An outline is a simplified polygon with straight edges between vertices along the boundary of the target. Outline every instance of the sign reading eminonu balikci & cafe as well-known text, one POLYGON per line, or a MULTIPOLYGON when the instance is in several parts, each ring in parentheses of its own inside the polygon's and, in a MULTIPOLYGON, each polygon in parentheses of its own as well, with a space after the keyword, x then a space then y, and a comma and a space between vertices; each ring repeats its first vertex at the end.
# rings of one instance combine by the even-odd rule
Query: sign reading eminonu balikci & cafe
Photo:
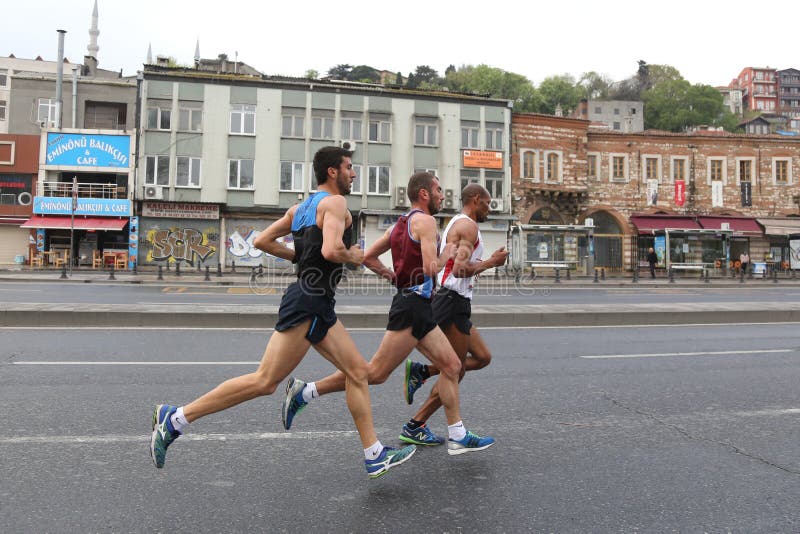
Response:
POLYGON ((46 165, 51 166, 63 166, 128 168, 130 164, 130 135, 80 134, 51 132, 47 134, 46 165))

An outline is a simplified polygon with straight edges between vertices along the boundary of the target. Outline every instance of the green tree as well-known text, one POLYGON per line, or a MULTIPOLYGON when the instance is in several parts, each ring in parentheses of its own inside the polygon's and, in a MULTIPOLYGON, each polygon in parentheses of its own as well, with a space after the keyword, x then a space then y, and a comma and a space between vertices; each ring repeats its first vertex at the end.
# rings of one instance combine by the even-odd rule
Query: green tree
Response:
POLYGON ((538 93, 531 82, 524 76, 482 64, 476 66, 464 65, 457 69, 450 70, 445 79, 445 85, 449 90, 486 95, 493 98, 510 100, 513 104, 513 111, 537 111, 540 105, 538 93))
POLYGON ((319 78, 319 72, 313 69, 309 69, 305 72, 304 76, 305 78, 315 80, 319 78))
POLYGON ((685 131, 692 126, 703 125, 722 126, 730 128, 733 121, 729 115, 729 111, 724 107, 722 94, 713 87, 701 84, 692 85, 686 79, 666 79, 654 84, 652 88, 643 92, 642 97, 644 104, 644 115, 645 127, 678 132, 685 131))
POLYGON ((380 72, 375 68, 365 65, 359 65, 352 68, 348 75, 347 80, 366 83, 380 83, 380 72))
POLYGON ((558 106, 561 107, 565 115, 571 111, 576 109, 580 101, 584 96, 584 91, 582 87, 575 82, 574 78, 571 75, 565 74, 558 76, 552 76, 544 79, 537 89, 540 96, 540 106, 538 111, 542 113, 554 114, 558 106))
POLYGON ((328 70, 327 76, 333 79, 342 80, 347 80, 351 71, 353 69, 352 65, 346 64, 340 64, 335 66, 328 70))
POLYGON ((579 79, 578 84, 583 89, 583 98, 595 100, 600 100, 607 99, 608 97, 612 82, 609 78, 594 71, 590 71, 582 74, 581 78, 579 79))
POLYGON ((400 71, 398 71, 396 75, 395 81, 395 85, 402 86, 403 84, 403 77, 400 71))

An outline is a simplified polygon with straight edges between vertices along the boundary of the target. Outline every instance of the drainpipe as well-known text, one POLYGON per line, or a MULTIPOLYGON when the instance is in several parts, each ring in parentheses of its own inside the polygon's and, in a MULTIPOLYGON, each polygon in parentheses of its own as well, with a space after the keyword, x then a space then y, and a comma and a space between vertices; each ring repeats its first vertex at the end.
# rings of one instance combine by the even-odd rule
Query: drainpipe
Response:
POLYGON ((78 67, 73 65, 72 70, 72 117, 71 126, 74 130, 76 128, 77 118, 77 87, 78 67))
POLYGON ((56 99, 56 110, 55 125, 60 130, 62 121, 62 94, 63 72, 64 48, 64 37, 66 33, 66 30, 57 30, 58 38, 57 76, 56 99))

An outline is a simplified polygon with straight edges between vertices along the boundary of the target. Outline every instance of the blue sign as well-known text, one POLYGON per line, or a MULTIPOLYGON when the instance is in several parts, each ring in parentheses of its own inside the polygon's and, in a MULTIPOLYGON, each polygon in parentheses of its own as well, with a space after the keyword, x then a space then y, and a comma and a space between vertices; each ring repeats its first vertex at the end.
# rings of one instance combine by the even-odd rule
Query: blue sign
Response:
MULTIPOLYGON (((104 216, 127 217, 131 216, 132 212, 131 200, 125 199, 79 198, 78 199, 75 215, 90 216, 104 216)), ((67 215, 71 214, 72 204, 72 197, 47 197, 35 196, 33 202, 33 213, 45 215, 67 215)))
POLYGON ((62 133, 47 133, 46 165, 57 166, 102 167, 109 167, 126 168, 130 166, 130 136, 123 135, 80 134, 62 133))

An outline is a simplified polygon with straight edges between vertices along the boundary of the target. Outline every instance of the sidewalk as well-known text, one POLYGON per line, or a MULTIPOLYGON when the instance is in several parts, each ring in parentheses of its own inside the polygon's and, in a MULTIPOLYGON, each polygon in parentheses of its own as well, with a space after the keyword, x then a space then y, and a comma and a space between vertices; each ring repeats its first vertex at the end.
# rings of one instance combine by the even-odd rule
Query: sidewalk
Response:
MULTIPOLYGON (((541 304, 539 299, 537 304, 481 305, 479 294, 473 306, 473 322, 480 327, 555 327, 580 326, 757 323, 800 322, 800 302, 739 301, 735 302, 630 304, 541 304)), ((72 326, 137 327, 270 328, 276 323, 277 305, 227 304, 214 305, 160 304, 92 304, 90 308, 85 304, 11 303, 0 302, 0 327, 67 327, 72 326)), ((115 280, 108 280, 110 274, 97 271, 76 271, 68 280, 61 280, 59 271, 0 271, 0 282, 24 282, 122 284, 148 284, 170 286, 187 286, 231 285, 249 287, 250 273, 224 273, 221 278, 212 273, 208 282, 204 273, 164 273, 160 281, 156 272, 132 273, 125 272, 115 273, 115 280)), ((526 289, 585 288, 637 288, 662 290, 696 288, 751 288, 800 287, 800 280, 782 278, 777 284, 770 279, 712 279, 708 284, 698 278, 677 279, 672 283, 665 279, 643 279, 633 285, 632 278, 612 277, 596 282, 590 277, 563 279, 557 285, 552 277, 541 277, 532 282, 521 280, 526 289)), ((337 304, 337 314, 346 326, 352 328, 385 328, 388 302, 379 305, 353 306, 337 304)), ((256 281, 263 287, 281 288, 293 281, 294 277, 278 273, 266 273, 256 281)), ((345 283, 355 287, 386 286, 386 282, 372 275, 350 274, 345 283)), ((479 287, 483 285, 514 284, 513 278, 480 277, 479 287)))

